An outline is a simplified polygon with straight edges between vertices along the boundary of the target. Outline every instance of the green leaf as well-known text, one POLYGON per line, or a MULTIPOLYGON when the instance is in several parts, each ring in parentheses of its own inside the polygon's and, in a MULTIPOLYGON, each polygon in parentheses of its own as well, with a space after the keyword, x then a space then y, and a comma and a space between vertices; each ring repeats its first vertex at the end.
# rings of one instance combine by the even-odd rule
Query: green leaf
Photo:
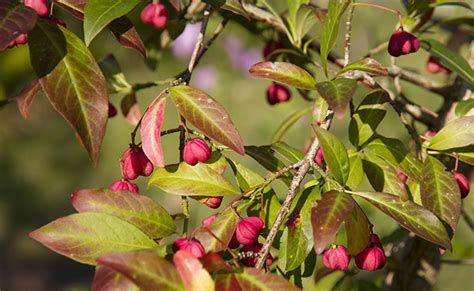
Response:
POLYGON ((347 250, 350 255, 355 255, 362 251, 367 245, 369 240, 370 232, 370 227, 368 219, 366 215, 357 202, 353 201, 354 206, 350 214, 346 218, 345 223, 347 242, 347 250))
POLYGON ((195 236, 201 243, 207 252, 216 252, 225 251, 234 233, 236 228, 239 221, 239 218, 232 209, 228 208, 217 215, 216 219, 207 227, 207 231, 203 229, 197 231, 195 236), (219 238, 219 241, 215 239, 215 237, 219 238), (208 231, 212 232, 213 236, 208 231))
POLYGON ((170 291, 179 290, 185 290, 183 283, 177 270, 172 264, 165 259, 161 257, 153 250, 142 250, 138 251, 106 254, 98 259, 98 265, 105 266, 125 276, 143 290, 166 290, 170 291))
POLYGON ((84 9, 84 37, 86 45, 89 45, 93 38, 114 20, 123 16, 130 12, 135 6, 141 2, 140 0, 88 0, 84 9))
POLYGON ((94 166, 97 162, 108 119, 108 97, 105 79, 94 58, 82 41, 74 34, 65 28, 57 25, 48 20, 39 19, 36 26, 29 34, 29 45, 31 62, 44 92, 53 106, 68 122, 78 134, 82 143, 88 152, 94 166))
POLYGON ((390 99, 386 91, 378 89, 370 92, 362 101, 353 115, 349 125, 349 137, 351 142, 354 146, 359 147, 366 143, 370 138, 374 136, 376 129, 385 116, 390 99))
POLYGON ((132 85, 129 84, 125 76, 122 71, 118 62, 112 53, 106 56, 106 57, 99 61, 99 66, 105 77, 107 82, 107 86, 111 93, 115 93, 123 91, 128 92, 132 91, 132 85))
POLYGON ((219 174, 223 175, 227 167, 226 158, 218 151, 212 151, 211 156, 208 161, 204 162, 207 166, 219 174))
POLYGON ((184 283, 185 289, 189 291, 196 291, 215 290, 215 285, 213 280, 209 273, 203 267, 200 261, 191 253, 187 251, 179 250, 173 257, 173 261, 184 283))
POLYGON ((251 157, 255 160, 266 169, 272 172, 275 172, 285 167, 285 164, 279 159, 275 156, 275 152, 271 146, 266 145, 264 146, 245 146, 245 153, 251 157))
POLYGON ((227 0, 225 1, 226 3, 220 8, 222 9, 230 11, 238 15, 245 17, 246 19, 250 19, 249 15, 248 14, 240 1, 241 0, 227 0))
POLYGON ((468 9, 472 11, 473 10, 470 4, 468 3, 458 1, 442 0, 438 0, 433 3, 430 3, 430 7, 447 6, 457 6, 462 7, 468 9))
POLYGON ((139 287, 126 277, 119 273, 105 266, 98 265, 96 269, 92 283, 91 290, 119 290, 136 291, 140 291, 139 287))
POLYGON ((140 132, 143 150, 145 154, 155 167, 159 167, 161 168, 165 166, 164 154, 163 149, 161 143, 161 130, 164 118, 166 106, 166 98, 158 96, 152 103, 148 108, 141 119, 140 132))
POLYGON ((350 2, 349 0, 329 0, 328 7, 328 12, 326 16, 325 20, 321 29, 320 42, 320 52, 321 62, 323 69, 327 77, 327 57, 330 51, 333 47, 335 43, 337 37, 340 20, 341 17, 350 2))
POLYGON ((337 72, 336 77, 347 72, 352 71, 363 71, 373 75, 382 76, 387 76, 388 72, 387 68, 383 67, 379 62, 374 59, 370 58, 366 58, 359 60, 349 64, 345 66, 337 72))
POLYGON ((163 207, 148 197, 135 193, 127 191, 112 191, 108 189, 87 189, 74 192, 71 196, 71 202, 74 208, 79 212, 95 212, 109 214, 122 219, 138 227, 150 237, 155 239, 165 237, 176 232, 176 227, 172 218, 163 207))
POLYGON ((458 148, 474 144, 474 116, 466 116, 464 117, 458 118, 451 121, 447 124, 432 138, 430 143, 429 148, 436 150, 447 150, 455 148, 458 148))
POLYGON ((350 162, 350 167, 349 176, 346 184, 350 189, 355 190, 359 186, 363 179, 364 175, 362 160, 358 152, 355 152, 350 150, 348 151, 348 155, 350 162))
POLYGON ((363 166, 367 177, 374 190, 378 192, 383 192, 393 194, 398 196, 404 201, 408 200, 408 194, 406 190, 405 183, 401 180, 396 171, 394 167, 384 160, 378 156, 374 154, 366 153, 364 157, 363 166))
POLYGON ((122 252, 157 247, 156 243, 143 232, 135 226, 121 219, 111 215, 102 213, 85 212, 62 217, 30 233, 29 236, 54 251, 58 253, 81 263, 95 265, 97 257, 113 252, 122 252))
POLYGON ((243 269, 243 272, 235 273, 234 275, 237 281, 240 286, 240 290, 268 291, 283 290, 288 291, 299 290, 296 286, 292 285, 292 284, 282 277, 272 273, 263 271, 255 268, 247 268, 247 267, 243 269))
POLYGON ((410 200, 406 201, 401 200, 398 196, 380 192, 353 192, 352 194, 362 197, 399 223, 403 227, 414 233, 424 239, 447 249, 451 250, 451 243, 447 232, 443 224, 432 212, 410 200))
POLYGON ((463 100, 459 102, 458 103, 455 108, 455 112, 456 116, 461 117, 469 113, 474 107, 474 99, 469 99, 467 100, 463 100))
POLYGON ((25 6, 17 1, 9 0, 4 0, 0 2, 0 51, 4 50, 8 45, 12 41, 17 37, 22 34, 26 33, 33 29, 37 20, 38 16, 35 11, 25 6))
POLYGON ((292 113, 291 115, 290 115, 279 125, 272 138, 272 143, 274 143, 280 141, 289 129, 299 120, 305 115, 311 111, 311 110, 312 109, 307 107, 292 113))
POLYGON ((367 144, 367 148, 383 158, 393 166, 400 169, 409 177, 418 182, 422 181, 421 180, 421 174, 422 162, 407 150, 405 146, 400 140, 379 136, 367 144))
POLYGON ((296 65, 290 63, 282 62, 274 62, 264 61, 253 65, 249 70, 250 74, 253 76, 274 81, 301 89, 310 90, 315 90, 316 82, 312 75, 302 68, 296 65))
POLYGON ((284 142, 277 142, 273 144, 272 143, 271 147, 275 152, 281 156, 283 161, 287 163, 284 164, 288 165, 296 163, 300 161, 304 158, 304 154, 300 151, 290 146, 284 142))
POLYGON ((348 179, 350 171, 350 161, 348 157, 347 150, 343 144, 336 136, 322 128, 318 126, 314 127, 314 128, 322 150, 324 157, 326 163, 330 170, 331 174, 340 184, 345 185, 348 179))
POLYGON ((353 199, 348 194, 333 191, 322 194, 322 199, 318 201, 316 206, 312 208, 311 215, 313 234, 314 247, 317 254, 321 254, 324 250, 328 243, 332 241, 336 235, 339 228, 348 215, 351 213, 354 203, 353 199))
POLYGON ((321 82, 316 85, 317 90, 320 95, 325 99, 338 118, 342 119, 344 115, 347 106, 355 92, 357 88, 357 81, 352 79, 343 78, 339 78, 332 81, 321 82))
POLYGON ((87 0, 53 0, 54 4, 57 5, 68 12, 69 13, 80 20, 83 20, 84 14, 84 8, 87 2, 87 0))
POLYGON ((438 59, 442 65, 446 67, 452 71, 457 73, 465 80, 472 85, 474 84, 474 72, 466 60, 446 47, 438 41, 433 39, 421 39, 421 46, 427 51, 438 59))
POLYGON ((244 149, 242 140, 238 132, 224 108, 214 99, 202 91, 185 85, 181 85, 169 88, 169 94, 172 98, 178 111, 182 115, 192 124, 210 138, 215 140, 232 149, 243 156, 244 149))
POLYGON ((208 197, 215 196, 223 196, 236 194, 240 194, 223 176, 203 163, 199 163, 194 166, 191 166, 183 162, 182 163, 168 166, 155 170, 149 180, 148 185, 154 185, 171 194, 191 196, 204 196, 208 197))
POLYGON ((318 96, 314 103, 313 108, 312 115, 313 123, 316 124, 320 124, 324 122, 328 112, 329 108, 328 104, 324 98, 318 96))
POLYGON ((422 174, 422 179, 420 185, 422 205, 435 214, 443 221, 449 225, 453 231, 455 230, 461 214, 461 197, 459 188, 452 174, 452 173, 445 171, 445 166, 440 161, 433 157, 428 155, 423 165, 422 174))

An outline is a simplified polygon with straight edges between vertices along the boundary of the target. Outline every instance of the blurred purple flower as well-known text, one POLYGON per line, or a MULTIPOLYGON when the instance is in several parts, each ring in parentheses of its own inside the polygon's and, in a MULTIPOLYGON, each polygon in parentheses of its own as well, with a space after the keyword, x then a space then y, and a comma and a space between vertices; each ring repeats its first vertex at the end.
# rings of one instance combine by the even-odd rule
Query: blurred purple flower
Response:
POLYGON ((254 64, 262 60, 261 53, 259 49, 253 48, 245 48, 243 44, 240 39, 234 36, 228 36, 224 41, 224 47, 229 57, 231 64, 236 68, 240 70, 244 74, 248 74, 248 69, 254 64))
POLYGON ((188 58, 192 55, 195 44, 201 28, 201 23, 195 24, 187 24, 184 30, 179 37, 175 39, 175 40, 171 46, 172 53, 178 58, 183 59, 188 58))
POLYGON ((210 89, 216 85, 217 81, 217 70, 212 66, 204 66, 196 68, 193 74, 193 78, 191 82, 193 86, 205 91, 210 89))

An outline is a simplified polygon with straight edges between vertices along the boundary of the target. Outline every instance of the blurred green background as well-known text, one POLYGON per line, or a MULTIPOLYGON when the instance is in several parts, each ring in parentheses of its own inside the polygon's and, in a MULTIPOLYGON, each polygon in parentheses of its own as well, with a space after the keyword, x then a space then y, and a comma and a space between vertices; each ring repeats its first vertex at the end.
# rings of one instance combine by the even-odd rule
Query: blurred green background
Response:
MULTIPOLYGON (((132 127, 120 114, 109 120, 98 168, 92 168, 85 152, 77 143, 72 130, 52 108, 44 95, 40 94, 35 100, 28 120, 23 119, 14 103, 9 104, 0 113, 0 245, 0 290, 88 290, 95 268, 80 264, 54 253, 28 237, 29 232, 59 217, 73 213, 69 200, 70 193, 81 188, 106 187, 120 176, 119 158, 129 142, 132 127)), ((191 84, 204 89, 228 110, 246 145, 261 145, 269 143, 280 122, 292 112, 311 105, 294 91, 292 101, 271 107, 266 103, 265 92, 268 81, 251 78, 246 73, 245 62, 235 59, 235 53, 247 54, 245 60, 262 60, 260 53, 265 41, 261 35, 252 35, 236 23, 231 23, 199 64, 202 79, 197 71, 191 84)), ((113 52, 130 83, 164 79, 174 76, 186 67, 188 59, 175 57, 171 50, 164 51, 156 70, 150 70, 141 55, 134 51, 121 47, 110 33, 105 31, 90 45, 94 55, 98 60, 113 52)), ((387 40, 397 23, 397 18, 388 13, 363 7, 355 10, 351 60, 359 59, 370 49, 387 40)), ((29 60, 28 45, 0 52, 0 100, 16 95, 34 76, 29 60)), ((435 290, 472 290, 474 286, 472 275, 473 265, 450 265, 444 264, 435 290)), ((446 259, 474 259, 474 236, 462 219, 454 238, 454 252, 446 255, 446 259)), ((302 150, 311 132, 309 115, 297 123, 285 137, 285 142, 302 150)), ((139 177, 138 182, 143 192, 162 204, 172 213, 180 212, 180 198, 166 194, 155 188, 146 189, 146 179, 139 177)), ((403 90, 412 100, 435 110, 441 101, 439 97, 402 81, 403 90)), ((379 131, 387 136, 408 140, 408 135, 394 112, 390 110, 379 131)), ((428 76, 424 66, 428 56, 425 51, 400 58, 399 64, 428 76)), ((377 211, 370 211, 371 220, 376 224, 375 231, 384 237, 398 227, 377 211)), ((177 135, 170 135, 163 138, 167 164, 177 162, 177 135)), ((444 7, 437 10, 434 18, 441 18, 470 15, 468 9, 444 7)), ((206 207, 192 202, 191 230, 210 212, 206 207)), ((138 92, 138 101, 142 110, 157 96, 160 87, 138 92)), ((332 130, 350 146, 347 136, 348 118, 333 122, 332 130)), ((69 29, 82 36, 80 22, 56 8, 55 15, 66 20, 69 29)), ((141 24, 138 17, 142 4, 130 14, 144 40, 152 33, 152 29, 141 24)), ((252 160, 228 153, 232 157, 265 176, 265 170, 252 160)), ((169 103, 163 129, 176 127, 176 113, 169 103)), ((327 290, 343 273, 336 272, 320 282, 317 290, 327 290)), ((474 199, 472 195, 463 201, 466 212, 473 214, 474 199)), ((375 57, 385 65, 391 64, 384 50, 375 57)), ((375 1, 379 3, 403 10, 398 1, 375 1)), ((121 96, 113 94, 110 99, 119 110, 121 96)), ((443 42, 448 36, 445 31, 437 31, 436 38, 443 42)), ((367 89, 359 88, 355 100, 356 106, 367 89)), ((219 17, 212 17, 209 32, 219 23, 219 17)), ((382 270, 373 274, 358 274, 372 281, 382 270)), ((284 198, 284 187, 276 182, 274 186, 284 198)), ((343 51, 340 38, 335 49, 339 52, 343 51)), ((325 77, 318 71, 317 79, 321 81, 325 77)), ((444 76, 433 76, 441 81, 444 76)), ((467 50, 465 44, 460 51, 467 50)))

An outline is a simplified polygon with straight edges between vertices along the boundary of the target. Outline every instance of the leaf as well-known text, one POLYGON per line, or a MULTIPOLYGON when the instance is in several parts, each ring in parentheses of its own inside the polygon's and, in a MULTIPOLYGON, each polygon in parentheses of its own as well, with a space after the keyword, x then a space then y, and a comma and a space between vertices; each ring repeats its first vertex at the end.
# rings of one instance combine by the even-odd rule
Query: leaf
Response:
POLYGON ((433 157, 428 155, 423 165, 422 174, 422 179, 420 185, 422 205, 425 207, 436 215, 443 221, 449 225, 453 231, 455 230, 461 214, 461 197, 459 188, 452 174, 452 173, 445 171, 445 166, 440 161, 433 157))
POLYGON ((327 102, 321 97, 317 97, 314 103, 312 111, 312 115, 313 123, 316 124, 320 124, 324 122, 326 118, 329 107, 327 102))
POLYGON ((329 242, 333 240, 341 224, 351 212, 354 205, 352 198, 348 194, 333 191, 322 194, 322 199, 318 201, 316 206, 311 210, 311 218, 313 230, 313 238, 315 251, 318 255, 322 253, 329 242))
POLYGON ((455 108, 455 112, 456 116, 461 117, 469 113, 474 107, 474 99, 467 99, 469 100, 465 100, 459 101, 455 108))
POLYGON ((285 166, 283 162, 278 159, 274 154, 274 150, 270 146, 266 145, 267 146, 245 146, 245 153, 251 157, 255 160, 266 169, 272 172, 275 172, 281 169, 285 166))
POLYGON ((30 109, 33 102, 37 93, 41 91, 41 86, 38 80, 34 79, 28 84, 24 87, 18 95, 14 97, 16 99, 19 110, 24 119, 28 119, 30 109))
POLYGON ((433 3, 430 3, 430 7, 447 6, 457 6, 462 7, 468 9, 472 11, 473 9, 468 3, 457 1, 442 0, 438 0, 433 3))
POLYGON ((249 70, 249 71, 252 76, 270 80, 275 81, 279 83, 288 85, 296 88, 308 90, 315 90, 316 82, 312 75, 302 68, 296 65, 290 63, 282 62, 275 62, 263 61, 253 65, 249 70))
POLYGON ((451 121, 447 124, 432 138, 430 143, 429 148, 436 150, 445 150, 462 147, 474 144, 474 115, 472 116, 467 116, 455 119, 451 121))
POLYGON ((241 290, 240 286, 233 273, 227 273, 221 272, 217 274, 215 282, 216 290, 223 291, 234 291, 241 290))
POLYGON ((376 129, 385 116, 390 99, 386 91, 378 89, 370 92, 362 101, 353 115, 349 125, 349 137, 351 142, 354 146, 359 147, 363 145, 375 135, 376 129))
POLYGON ((136 284, 141 290, 167 290, 171 291, 178 290, 185 290, 183 283, 176 268, 166 260, 162 258, 153 250, 142 250, 137 251, 118 253, 112 253, 98 258, 98 264, 109 268, 125 276, 136 284))
POLYGON ((87 2, 87 0, 53 0, 54 3, 62 8, 68 12, 72 15, 80 20, 83 20, 84 14, 84 8, 87 2))
POLYGON ((240 290, 270 291, 283 291, 301 290, 293 285, 288 281, 282 277, 275 274, 265 272, 261 270, 254 268, 249 268, 245 267, 241 273, 235 273, 234 275, 240 286, 240 290))
POLYGON ((211 156, 208 161, 204 162, 207 166, 216 172, 221 175, 223 175, 227 167, 226 158, 219 151, 215 151, 211 153, 211 156))
POLYGON ((383 192, 393 194, 398 196, 404 201, 408 200, 408 194, 406 190, 405 183, 401 180, 394 167, 381 158, 374 154, 365 153, 364 159, 363 166, 368 179, 374 190, 378 192, 383 192))
POLYGON ((444 226, 440 220, 431 212, 425 208, 409 200, 407 201, 402 201, 398 196, 380 192, 354 192, 350 194, 362 197, 396 221, 403 227, 413 232, 420 237, 426 240, 450 250, 451 250, 451 242, 444 226))
POLYGON ((249 20, 250 18, 245 9, 241 3, 240 0, 226 0, 226 3, 222 6, 219 8, 230 11, 236 14, 244 17, 249 20))
POLYGON ((347 151, 345 147, 341 141, 334 135, 328 131, 316 125, 314 128, 322 150, 326 164, 330 170, 331 174, 340 184, 345 185, 348 179, 350 171, 350 161, 348 157, 347 151))
POLYGON ((441 64, 452 71, 457 73, 465 80, 472 85, 474 84, 474 71, 467 62, 467 61, 458 54, 455 53, 436 40, 432 39, 420 39, 421 46, 432 55, 438 59, 441 64))
POLYGON ((44 92, 53 106, 68 122, 79 135, 82 143, 88 151, 92 164, 96 165, 105 132, 108 115, 108 99, 105 79, 94 58, 82 41, 70 31, 47 20, 39 19, 36 26, 29 34, 29 45, 31 62, 44 92))
POLYGON ((141 137, 143 150, 146 155, 153 164, 154 166, 162 168, 165 164, 163 149, 161 143, 161 130, 163 122, 165 112, 166 104, 166 98, 158 96, 148 108, 144 114, 141 121, 140 130, 141 137))
POLYGON ((176 227, 172 218, 163 207, 151 199, 145 196, 127 191, 112 191, 108 189, 88 189, 75 192, 71 195, 71 202, 74 208, 79 212, 94 212, 103 213, 115 216, 128 222, 138 227, 150 237, 155 239, 165 237, 176 232, 176 227))
POLYGON ((204 196, 208 197, 215 196, 223 196, 236 194, 240 194, 224 177, 205 164, 199 163, 194 166, 191 166, 183 162, 177 165, 171 165, 155 170, 149 180, 148 185, 154 185, 171 194, 191 196, 204 196))
POLYGON ((92 265, 96 265, 96 259, 101 256, 111 252, 117 252, 151 248, 156 247, 156 243, 138 228, 131 224, 121 219, 111 215, 102 213, 85 212, 62 217, 30 233, 29 236, 54 251, 58 253, 81 263, 92 265))
POLYGON ((284 164, 288 165, 296 163, 304 159, 304 154, 300 151, 290 146, 284 142, 277 142, 273 144, 272 143, 271 147, 275 152, 276 153, 280 155, 284 161, 288 161, 284 164))
POLYGON ((374 59, 370 58, 365 58, 360 60, 359 60, 349 64, 345 66, 337 72, 336 77, 339 76, 344 73, 351 71, 363 71, 373 75, 382 76, 387 76, 388 74, 388 69, 382 66, 379 62, 374 59))
POLYGON ((326 100, 329 105, 334 111, 336 115, 339 119, 343 118, 346 108, 357 88, 357 81, 352 79, 341 78, 330 81, 320 82, 315 86, 319 94, 326 100))
POLYGON ((130 12, 135 6, 141 2, 140 0, 88 0, 84 8, 84 37, 86 45, 88 46, 94 37, 109 24, 114 20, 119 18, 130 12))
POLYGON ((104 266, 97 266, 94 277, 92 283, 92 291, 111 290, 120 290, 135 291, 139 291, 139 287, 130 280, 121 274, 116 272, 109 268, 104 266))
POLYGON ((137 102, 136 95, 135 96, 134 92, 123 97, 120 104, 122 113, 128 123, 135 126, 137 125, 141 118, 141 113, 139 105, 137 102))
POLYGON ((362 251, 367 245, 369 241, 370 231, 370 227, 368 219, 364 212, 357 203, 358 202, 353 201, 354 206, 350 214, 346 218, 345 223, 347 242, 347 250, 350 255, 355 255, 362 251))
POLYGON ((183 280, 186 291, 202 291, 213 290, 215 289, 214 282, 210 275, 203 267, 200 261, 193 255, 189 252, 181 250, 174 254, 173 261, 177 268, 181 278, 183 280))
POLYGON ((320 52, 321 62, 323 69, 327 77, 327 57, 330 51, 333 47, 335 43, 337 37, 340 19, 345 10, 351 1, 347 0, 329 0, 328 7, 328 12, 322 27, 321 29, 320 42, 320 52))
POLYGON ((236 228, 239 221, 239 217, 229 208, 227 209, 217 215, 216 219, 206 228, 213 233, 220 241, 219 241, 207 231, 203 229, 197 231, 195 236, 201 243, 204 247, 207 252, 218 252, 226 250, 229 243, 234 233, 236 228))
POLYGON ((4 50, 8 45, 12 41, 17 37, 22 34, 26 33, 32 30, 35 26, 38 17, 35 11, 25 6, 17 1, 9 0, 4 0, 0 2, 0 51, 4 50))
POLYGON ((128 92, 132 91, 132 85, 129 84, 125 76, 122 71, 118 62, 113 54, 109 54, 98 63, 98 64, 106 79, 108 89, 113 93, 122 92, 128 92))
POLYGON ((182 115, 192 124, 210 138, 224 145, 229 147, 238 153, 244 155, 244 149, 242 140, 238 132, 224 108, 214 99, 202 91, 185 85, 181 85, 169 88, 169 94, 172 98, 178 111, 182 115))
POLYGON ((205 269, 210 273, 212 273, 223 270, 228 270, 229 272, 232 268, 229 262, 225 261, 221 256, 221 255, 215 252, 208 252, 205 256, 200 259, 200 261, 205 269))
POLYGON ((417 182, 421 182, 421 174, 422 162, 419 160, 405 148, 405 146, 400 140, 379 136, 367 144, 367 148, 383 158, 393 166, 403 171, 407 176, 411 178, 417 182))
POLYGON ((305 115, 311 111, 311 110, 312 109, 307 107, 297 111, 288 116, 278 127, 274 134, 273 133, 272 142, 273 143, 280 141, 289 129, 305 115))
POLYGON ((359 186, 363 179, 364 175, 362 160, 358 152, 350 151, 348 151, 348 156, 350 161, 350 165, 349 176, 346 184, 350 189, 354 190, 359 186))
POLYGON ((121 17, 114 20, 110 23, 109 28, 116 38, 121 45, 125 47, 135 49, 139 52, 146 58, 146 49, 142 40, 140 36, 136 30, 133 24, 125 15, 121 17))

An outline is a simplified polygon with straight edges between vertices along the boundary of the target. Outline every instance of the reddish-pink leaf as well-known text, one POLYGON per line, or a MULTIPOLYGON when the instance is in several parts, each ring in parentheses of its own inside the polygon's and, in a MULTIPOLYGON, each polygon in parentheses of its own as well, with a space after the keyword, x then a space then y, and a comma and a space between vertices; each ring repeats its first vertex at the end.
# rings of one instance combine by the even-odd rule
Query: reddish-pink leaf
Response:
POLYGON ((216 272, 222 270, 231 270, 231 267, 229 263, 223 260, 223 259, 218 253, 214 252, 209 252, 202 258, 200 260, 204 268, 210 273, 216 272))
POLYGON ((161 168, 165 166, 164 155, 161 143, 161 129, 164 117, 165 110, 166 104, 166 98, 157 97, 152 104, 148 108, 143 116, 140 128, 141 137, 143 150, 146 155, 150 160, 154 166, 161 168))
POLYGON ((0 3, 0 51, 6 48, 10 42, 20 35, 28 32, 33 29, 37 20, 37 15, 34 10, 24 6, 23 4, 13 0, 2 0, 0 3))
POLYGON ((204 92, 200 90, 184 85, 169 88, 169 94, 172 98, 178 111, 182 115, 193 125, 210 138, 229 147, 241 155, 245 153, 241 137, 224 108, 214 99, 204 92))
POLYGON ((36 95, 41 89, 41 86, 38 80, 39 79, 35 79, 32 81, 22 89, 22 90, 15 98, 17 102, 19 110, 23 118, 27 119, 29 115, 29 111, 36 95))
POLYGON ((103 256, 97 259, 97 263, 101 266, 105 266, 125 276, 134 283, 142 290, 164 290, 175 291, 184 290, 183 283, 177 270, 172 264, 160 256, 153 250, 142 250, 138 251, 117 253, 111 253, 103 256))
POLYGON ((352 197, 342 192, 331 191, 323 194, 321 200, 318 201, 316 206, 312 209, 311 218, 313 229, 314 248, 317 254, 321 254, 324 250, 327 244, 333 240, 341 224, 351 212, 354 204, 352 197))
POLYGON ((121 110, 123 115, 128 123, 135 126, 137 125, 141 117, 141 113, 139 105, 136 98, 135 94, 130 94, 125 96, 124 96, 121 101, 121 110))
POLYGON ((238 223, 239 219, 235 213, 231 209, 227 209, 219 214, 215 220, 206 228, 208 230, 200 230, 196 232, 196 238, 198 238, 204 247, 207 252, 213 251, 214 252, 218 252, 226 250, 227 246, 231 240, 238 223), (212 232, 212 236, 208 231, 212 232), (215 237, 219 238, 218 241, 215 237))
POLYGON ((216 290, 223 291, 238 291, 242 290, 240 287, 239 283, 235 277, 233 273, 218 273, 215 282, 216 290))
POLYGON ((282 62, 274 62, 264 61, 253 65, 249 70, 250 74, 253 76, 271 80, 284 84, 298 88, 302 89, 311 90, 315 89, 316 82, 312 76, 307 71, 300 67, 296 65, 290 63, 282 62))
POLYGON ((244 268, 244 271, 240 273, 235 273, 234 275, 238 282, 240 286, 240 290, 263 290, 282 291, 286 291, 301 290, 292 284, 284 278, 275 274, 269 272, 265 272, 259 269, 253 268, 244 268))
POLYGON ((173 255, 173 261, 177 268, 181 278, 187 291, 201 291, 214 290, 214 282, 211 277, 209 273, 203 268, 203 266, 197 258, 189 252, 181 250, 173 255))
POLYGON ((109 24, 109 28, 116 38, 121 45, 125 47, 135 49, 141 53, 146 58, 146 49, 143 42, 135 28, 133 24, 126 16, 123 16, 113 21, 109 24))
POLYGON ((98 266, 96 269, 92 284, 92 291, 106 291, 110 290, 119 291, 139 291, 138 286, 134 284, 131 280, 119 273, 105 266, 98 266))

